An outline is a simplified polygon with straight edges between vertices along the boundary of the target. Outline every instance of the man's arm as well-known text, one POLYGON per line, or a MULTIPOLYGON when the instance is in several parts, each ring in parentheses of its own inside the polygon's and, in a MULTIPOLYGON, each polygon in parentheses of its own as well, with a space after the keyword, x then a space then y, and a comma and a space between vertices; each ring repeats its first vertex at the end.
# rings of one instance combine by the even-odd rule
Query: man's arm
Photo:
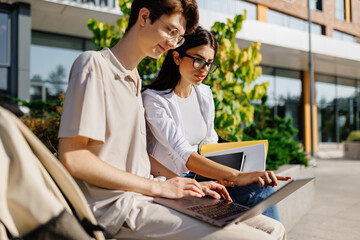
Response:
POLYGON ((87 149, 89 138, 78 136, 77 137, 65 138, 61 138, 59 142, 59 159, 72 176, 100 187, 125 191, 131 191, 154 197, 180 198, 186 196, 190 196, 203 197, 204 195, 202 188, 195 180, 182 178, 178 177, 170 179, 164 182, 157 182, 120 170, 103 161, 87 149))
MULTIPOLYGON (((232 201, 228 192, 224 186, 220 184, 216 183, 212 181, 208 181, 204 182, 199 182, 200 186, 201 186, 202 190, 205 194, 217 199, 218 199, 222 198, 227 200, 232 201)), ((169 178, 173 178, 178 176, 159 162, 152 156, 148 154, 151 164, 151 174, 155 176, 164 176, 169 179, 169 178)))
POLYGON ((168 179, 179 176, 164 166, 153 157, 152 155, 148 154, 151 165, 151 174, 156 177, 159 176, 163 176, 167 178, 168 179))

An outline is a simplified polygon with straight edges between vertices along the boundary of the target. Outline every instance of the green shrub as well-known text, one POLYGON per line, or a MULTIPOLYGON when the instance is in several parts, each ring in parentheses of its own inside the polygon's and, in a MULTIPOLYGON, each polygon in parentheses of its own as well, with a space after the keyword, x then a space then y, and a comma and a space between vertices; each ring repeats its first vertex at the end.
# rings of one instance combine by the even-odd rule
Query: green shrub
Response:
POLYGON ((359 131, 354 131, 350 132, 349 136, 347 137, 347 141, 352 142, 360 142, 360 131, 358 130, 359 131))
POLYGON ((28 101, 19 101, 19 104, 25 106, 29 107, 30 111, 29 115, 25 116, 21 118, 22 122, 37 136, 56 157, 58 156, 58 134, 60 123, 62 111, 62 107, 64 98, 64 94, 60 94, 58 101, 47 101, 45 102, 40 100, 28 101))
POLYGON ((308 164, 305 153, 301 151, 301 144, 298 142, 293 140, 293 137, 297 134, 297 130, 292 125, 292 119, 288 118, 283 118, 276 116, 274 118, 270 118, 270 112, 269 107, 265 103, 267 97, 263 97, 261 105, 255 108, 254 121, 253 123, 244 129, 243 141, 267 139, 269 143, 269 147, 267 157, 266 168, 269 170, 277 170, 281 165, 290 164, 302 164, 306 166, 308 164))

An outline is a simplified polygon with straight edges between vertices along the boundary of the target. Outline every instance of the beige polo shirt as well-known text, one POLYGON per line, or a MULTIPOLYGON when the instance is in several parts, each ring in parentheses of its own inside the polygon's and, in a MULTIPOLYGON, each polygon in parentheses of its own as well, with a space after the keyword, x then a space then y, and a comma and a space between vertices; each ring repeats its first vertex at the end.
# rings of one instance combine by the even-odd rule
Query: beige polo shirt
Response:
MULTIPOLYGON (((117 168, 146 178, 150 178, 150 164, 146 150, 146 133, 144 113, 140 91, 142 86, 136 87, 135 82, 109 49, 105 48, 101 52, 91 51, 85 52, 76 59, 71 70, 69 84, 65 97, 64 105, 59 134, 59 138, 82 136, 90 138, 88 149, 101 159, 117 168)), ((136 193, 117 191, 100 188, 82 181, 77 180, 99 222, 112 232, 116 233, 123 223, 132 206, 132 199, 136 193)))

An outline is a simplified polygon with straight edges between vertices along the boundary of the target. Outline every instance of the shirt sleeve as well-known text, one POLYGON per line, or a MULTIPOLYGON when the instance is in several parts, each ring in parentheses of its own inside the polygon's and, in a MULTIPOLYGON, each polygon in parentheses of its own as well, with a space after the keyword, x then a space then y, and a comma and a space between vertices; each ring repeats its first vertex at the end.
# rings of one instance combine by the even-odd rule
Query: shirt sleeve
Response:
POLYGON ((80 56, 75 62, 72 68, 68 87, 65 96, 61 121, 58 138, 66 137, 83 136, 96 141, 104 142, 106 129, 105 108, 105 98, 103 80, 100 76, 101 75, 94 70, 94 63, 95 59, 84 56, 80 56))
POLYGON ((204 144, 209 144, 218 143, 218 136, 216 132, 214 127, 215 113, 215 107, 212 93, 210 88, 208 88, 207 99, 208 97, 208 106, 202 106, 200 107, 208 109, 209 113, 209 119, 206 119, 206 121, 209 121, 207 125, 208 125, 208 129, 206 137, 202 142, 201 145, 204 144))
POLYGON ((186 164, 189 158, 191 153, 195 151, 186 139, 179 126, 180 124, 176 123, 175 119, 166 102, 160 96, 156 96, 152 94, 144 93, 143 96, 143 101, 145 110, 145 114, 148 126, 150 128, 151 132, 158 142, 164 146, 171 151, 173 151, 180 157, 179 161, 182 161, 182 169, 187 169, 186 164))

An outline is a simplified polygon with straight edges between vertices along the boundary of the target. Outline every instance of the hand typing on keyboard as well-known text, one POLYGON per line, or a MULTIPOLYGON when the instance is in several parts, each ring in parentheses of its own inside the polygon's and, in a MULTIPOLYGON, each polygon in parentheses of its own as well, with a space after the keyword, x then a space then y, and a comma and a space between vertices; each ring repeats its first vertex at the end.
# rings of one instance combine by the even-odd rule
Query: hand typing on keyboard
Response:
POLYGON ((213 181, 208 181, 204 182, 199 182, 202 188, 202 190, 205 194, 206 195, 210 196, 216 199, 218 199, 222 198, 228 201, 232 202, 232 200, 228 192, 224 186, 213 181))

